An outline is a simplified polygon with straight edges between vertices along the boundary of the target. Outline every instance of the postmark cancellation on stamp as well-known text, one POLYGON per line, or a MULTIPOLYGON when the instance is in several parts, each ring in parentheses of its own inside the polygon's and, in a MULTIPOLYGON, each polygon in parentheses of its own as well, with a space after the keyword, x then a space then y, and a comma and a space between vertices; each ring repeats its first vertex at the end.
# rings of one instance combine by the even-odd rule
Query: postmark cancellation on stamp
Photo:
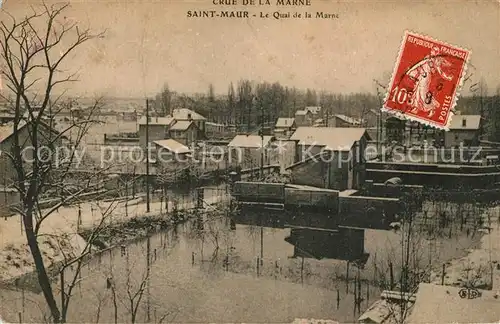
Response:
POLYGON ((465 49, 450 45, 434 39, 406 31, 404 37, 384 102, 382 111, 407 119, 416 121, 429 126, 447 130, 463 83, 468 61, 470 56, 470 51, 465 49))

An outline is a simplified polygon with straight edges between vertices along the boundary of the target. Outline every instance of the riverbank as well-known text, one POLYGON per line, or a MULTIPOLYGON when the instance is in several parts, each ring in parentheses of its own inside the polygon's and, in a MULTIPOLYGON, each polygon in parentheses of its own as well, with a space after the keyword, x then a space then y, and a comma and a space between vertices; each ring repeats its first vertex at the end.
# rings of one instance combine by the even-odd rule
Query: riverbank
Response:
MULTIPOLYGON (((78 256, 86 245, 86 241, 79 233, 88 232, 100 224, 105 224, 104 228, 108 228, 108 236, 114 239, 107 244, 114 244, 137 238, 147 234, 148 228, 138 231, 135 225, 134 234, 129 231, 124 233, 112 229, 126 228, 128 222, 137 223, 149 223, 139 219, 154 219, 164 222, 164 226, 171 222, 164 216, 174 209, 174 202, 170 201, 165 204, 160 202, 151 203, 149 213, 145 203, 141 202, 131 206, 125 201, 98 201, 85 203, 75 206, 62 207, 44 220, 40 229, 39 242, 46 267, 49 268, 69 257, 78 256), (163 214, 161 218, 157 216, 163 214)), ((22 229, 21 216, 13 216, 0 221, 0 282, 7 283, 34 271, 34 264, 22 229)), ((179 212, 195 208, 195 201, 186 199, 175 203, 179 212)), ((227 195, 223 195, 219 192, 214 196, 206 195, 205 203, 210 205, 227 199, 227 195)))
MULTIPOLYGON (((496 206, 483 214, 484 223, 490 230, 482 230, 485 232, 481 237, 479 246, 476 248, 469 249, 467 255, 453 260, 446 264, 445 268, 444 285, 458 286, 471 285, 477 288, 487 289, 500 290, 500 222, 498 222, 498 215, 500 215, 500 206, 496 206)), ((442 270, 434 272, 430 282, 436 284, 441 284, 442 278, 442 270)))

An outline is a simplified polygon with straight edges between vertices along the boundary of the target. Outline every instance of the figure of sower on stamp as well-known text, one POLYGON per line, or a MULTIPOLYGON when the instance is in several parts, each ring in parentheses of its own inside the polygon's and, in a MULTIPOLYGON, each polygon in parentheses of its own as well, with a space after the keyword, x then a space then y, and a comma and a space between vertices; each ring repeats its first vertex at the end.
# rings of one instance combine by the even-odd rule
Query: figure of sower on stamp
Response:
POLYGON ((415 120, 433 127, 446 129, 451 117, 465 73, 467 61, 470 55, 469 51, 434 40, 424 36, 406 32, 389 88, 382 110, 386 112, 401 115, 411 120, 415 120))

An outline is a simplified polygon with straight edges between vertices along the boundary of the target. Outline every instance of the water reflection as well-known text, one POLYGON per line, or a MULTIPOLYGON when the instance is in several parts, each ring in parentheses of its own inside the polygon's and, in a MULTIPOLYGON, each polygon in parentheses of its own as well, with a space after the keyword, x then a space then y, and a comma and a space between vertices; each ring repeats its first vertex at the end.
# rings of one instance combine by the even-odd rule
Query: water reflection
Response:
MULTIPOLYGON (((361 312, 377 298, 384 283, 389 280, 389 265, 393 266, 395 279, 399 276, 401 253, 401 234, 396 232, 373 230, 356 230, 322 231, 312 227, 335 224, 335 220, 329 219, 324 223, 318 223, 315 216, 298 211, 287 215, 277 211, 242 213, 229 219, 227 210, 221 209, 209 214, 200 213, 196 219, 150 238, 151 276, 149 282, 150 317, 157 320, 166 315, 165 322, 291 322, 295 317, 332 318, 342 322, 354 322, 359 314, 353 313, 354 285, 360 285, 364 296, 361 312), (360 258, 360 264, 352 266, 360 258)), ((101 302, 101 322, 113 322, 113 300, 109 278, 111 278, 119 301, 119 322, 130 322, 130 299, 141 287, 146 271, 147 250, 145 240, 126 246, 123 256, 120 248, 106 252, 99 258, 94 259, 82 274, 83 280, 75 303, 79 306, 72 309, 74 319, 93 321, 89 316, 101 302), (89 309, 83 305, 93 305, 89 309)), ((428 267, 431 263, 441 266, 441 260, 427 259, 431 245, 422 240, 422 257, 416 261, 428 267)), ((447 246, 466 245, 468 241, 458 239, 443 242, 441 256, 448 258, 454 257, 447 246)), ((138 310, 137 321, 146 321, 147 298, 143 297, 138 310)))
POLYGON ((290 236, 286 237, 285 240, 294 246, 294 257, 301 257, 314 258, 320 260, 326 258, 350 261, 361 260, 366 264, 369 254, 365 253, 364 246, 364 230, 340 228, 336 230, 301 228, 292 228, 290 236))

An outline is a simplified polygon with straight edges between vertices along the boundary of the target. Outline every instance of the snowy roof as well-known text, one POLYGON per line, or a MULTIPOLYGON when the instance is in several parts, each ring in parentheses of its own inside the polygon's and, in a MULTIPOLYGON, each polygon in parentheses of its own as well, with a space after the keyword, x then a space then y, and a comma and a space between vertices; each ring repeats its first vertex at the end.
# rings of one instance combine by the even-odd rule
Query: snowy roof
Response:
MULTIPOLYGON (((14 134, 14 124, 15 123, 11 122, 3 125, 0 125, 0 143, 4 142, 5 140, 14 134)), ((58 131, 54 128, 41 121, 40 121, 39 125, 43 125, 43 126, 46 130, 51 129, 53 133, 57 135, 55 136, 59 136, 64 139, 68 138, 64 135, 63 135, 58 131)), ((29 124, 23 120, 21 120, 18 124, 17 129, 18 127, 18 132, 24 127, 29 124)))
POLYGON ((289 139, 297 141, 299 145, 307 145, 324 146, 328 149, 335 151, 343 151, 350 150, 356 141, 358 141, 365 135, 369 140, 369 136, 367 133, 365 128, 344 128, 322 127, 299 127, 289 139))
POLYGON ((498 322, 500 318, 500 297, 495 298, 496 291, 478 290, 482 295, 474 299, 461 298, 459 295, 460 287, 437 285, 426 283, 420 283, 416 298, 416 302, 406 322, 408 323, 491 323, 498 322))
POLYGON ((262 136, 254 135, 236 135, 231 142, 227 145, 230 147, 253 148, 260 148, 264 146, 265 147, 268 145, 272 138, 272 136, 263 136, 263 138, 260 137, 262 136))
POLYGON ((276 123, 275 127, 291 127, 295 123, 295 119, 293 118, 278 118, 277 122, 276 123))
POLYGON ((166 140, 162 140, 154 141, 155 144, 170 151, 174 153, 186 153, 190 152, 190 149, 186 146, 172 139, 164 139, 166 140))
POLYGON ((192 121, 188 121, 181 120, 176 122, 175 123, 174 125, 170 127, 170 130, 187 130, 193 123, 192 121))
POLYGON ((296 115, 305 115, 310 111, 304 110, 297 110, 295 114, 296 115))
POLYGON ((480 126, 481 116, 479 115, 455 115, 451 117, 451 120, 449 128, 449 129, 458 130, 462 129, 463 130, 478 130, 480 126))
MULTIPOLYGON (((174 118, 170 117, 150 117, 149 124, 150 125, 160 125, 169 126, 174 120, 174 118)), ((146 117, 144 116, 142 117, 141 117, 138 123, 140 125, 145 125, 147 124, 146 117)))
POLYGON ((367 323, 383 323, 392 315, 394 311, 394 307, 388 301, 384 300, 378 300, 370 306, 358 319, 358 322, 367 323))
POLYGON ((206 120, 206 118, 192 110, 185 108, 177 108, 179 109, 174 109, 172 113, 173 118, 177 119, 178 120, 190 120, 188 119, 197 120, 206 120))
POLYGON ((291 323, 294 324, 340 324, 340 322, 334 320, 318 319, 305 319, 297 318, 291 323))
POLYGON ((308 106, 304 108, 306 109, 304 110, 309 111, 314 115, 318 114, 320 112, 322 108, 319 106, 308 106))
POLYGON ((355 125, 360 125, 361 123, 361 121, 359 119, 350 117, 342 114, 335 114, 334 116, 350 124, 355 125))

